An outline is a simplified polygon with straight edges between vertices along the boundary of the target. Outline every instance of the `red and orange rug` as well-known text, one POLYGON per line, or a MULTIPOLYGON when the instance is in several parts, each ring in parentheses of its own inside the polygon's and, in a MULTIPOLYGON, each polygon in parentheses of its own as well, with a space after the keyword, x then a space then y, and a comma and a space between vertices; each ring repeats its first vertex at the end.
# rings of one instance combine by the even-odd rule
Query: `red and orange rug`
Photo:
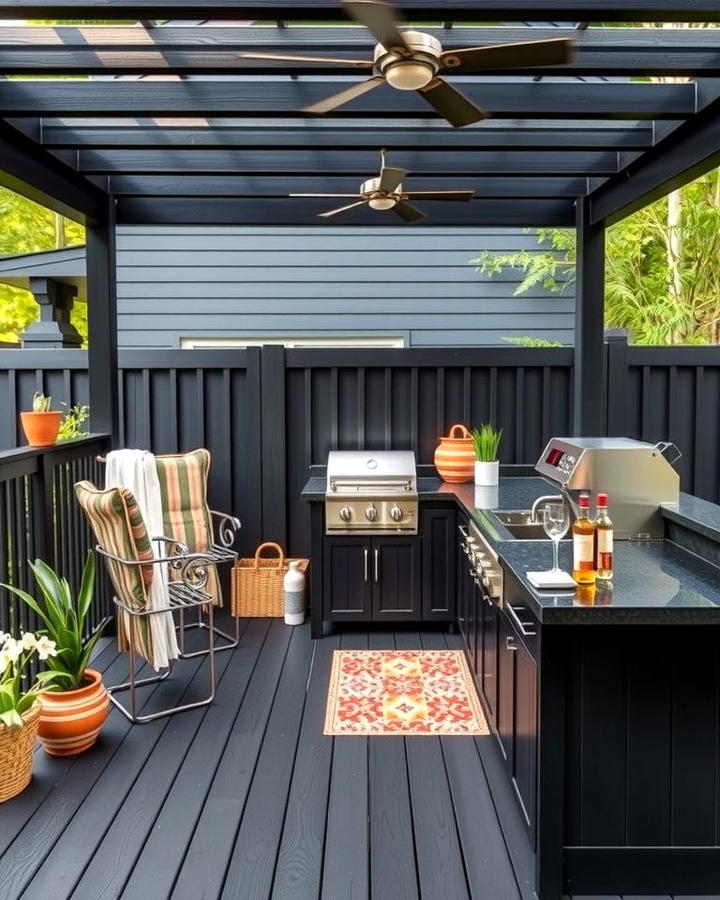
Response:
POLYGON ((464 655, 460 650, 381 651, 341 650, 334 652, 324 730, 325 735, 436 735, 483 735, 489 732, 464 655))

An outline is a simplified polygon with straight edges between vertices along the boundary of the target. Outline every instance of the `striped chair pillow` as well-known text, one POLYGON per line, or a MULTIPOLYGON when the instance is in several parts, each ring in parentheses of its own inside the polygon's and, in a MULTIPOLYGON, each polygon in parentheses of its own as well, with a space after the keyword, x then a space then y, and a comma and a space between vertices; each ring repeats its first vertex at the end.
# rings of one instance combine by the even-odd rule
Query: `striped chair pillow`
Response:
MULTIPOLYGON (((193 553, 211 550, 213 543, 212 523, 207 501, 207 485, 211 459, 208 449, 201 448, 185 454, 156 455, 155 459, 161 494, 165 534, 185 544, 193 553)), ((216 568, 212 565, 209 572, 209 578, 206 590, 219 603, 223 601, 216 568)))
MULTIPOLYGON (((125 488, 98 489, 88 481, 80 481, 74 486, 76 497, 89 521, 99 545, 105 550, 123 559, 138 560, 153 560, 154 554, 143 518, 133 494, 125 488)), ((136 609, 145 609, 147 605, 147 589, 153 580, 154 566, 123 566, 108 560, 111 579, 119 598, 128 605, 136 609)))

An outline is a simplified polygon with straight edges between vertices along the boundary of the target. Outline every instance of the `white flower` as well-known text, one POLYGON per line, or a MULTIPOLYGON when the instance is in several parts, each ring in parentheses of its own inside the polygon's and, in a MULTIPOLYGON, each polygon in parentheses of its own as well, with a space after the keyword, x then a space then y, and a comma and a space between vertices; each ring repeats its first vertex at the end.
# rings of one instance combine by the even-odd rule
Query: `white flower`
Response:
POLYGON ((2 647, 7 639, 10 638, 10 634, 2 631, 0 631, 0 648, 2 647))
POLYGON ((37 639, 34 633, 30 632, 25 632, 22 636, 22 648, 27 651, 32 650, 36 647, 37 639))
POLYGON ((8 660, 13 663, 17 661, 22 651, 22 642, 8 637, 5 642, 2 652, 7 655, 8 660))
POLYGON ((4 672, 10 664, 11 660, 4 647, 0 652, 0 675, 4 672))
POLYGON ((38 654, 40 660, 45 660, 49 657, 57 656, 56 643, 48 639, 47 636, 41 636, 36 643, 36 647, 38 654))

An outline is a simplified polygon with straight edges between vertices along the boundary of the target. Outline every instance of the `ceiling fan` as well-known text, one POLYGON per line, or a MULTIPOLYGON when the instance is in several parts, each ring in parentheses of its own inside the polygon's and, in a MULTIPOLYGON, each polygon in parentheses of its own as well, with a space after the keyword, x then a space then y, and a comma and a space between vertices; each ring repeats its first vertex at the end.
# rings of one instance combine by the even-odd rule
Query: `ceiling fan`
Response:
POLYGON ((385 83, 399 90, 415 90, 453 126, 460 127, 485 119, 489 115, 456 88, 436 75, 442 71, 471 72, 560 65, 572 61, 575 45, 573 41, 565 38, 482 46, 444 52, 440 41, 430 34, 412 30, 399 31, 400 12, 379 0, 342 0, 342 6, 350 17, 367 28, 378 43, 375 47, 373 60, 351 60, 323 57, 246 52, 238 54, 242 58, 352 66, 356 68, 374 68, 378 74, 308 107, 303 111, 319 114, 327 113, 385 83))
POLYGON ((409 199, 454 201, 470 201, 474 195, 474 190, 424 191, 402 191, 402 179, 408 174, 407 170, 385 166, 387 150, 381 149, 381 163, 380 174, 363 182, 358 193, 352 194, 317 193, 298 193, 288 195, 292 197, 319 198, 323 197, 340 199, 361 198, 349 204, 319 214, 320 217, 329 217, 356 207, 366 205, 373 209, 381 211, 392 209, 405 222, 412 223, 425 218, 425 214, 408 202, 409 199))

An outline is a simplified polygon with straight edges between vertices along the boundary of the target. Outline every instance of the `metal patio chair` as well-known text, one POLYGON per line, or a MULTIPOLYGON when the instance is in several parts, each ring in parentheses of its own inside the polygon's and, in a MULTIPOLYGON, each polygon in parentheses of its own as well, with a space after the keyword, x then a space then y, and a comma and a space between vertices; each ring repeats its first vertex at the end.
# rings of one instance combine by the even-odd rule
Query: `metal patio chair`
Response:
MULTIPOLYGON (((222 605, 222 591, 216 566, 235 563, 239 555, 232 547, 241 524, 236 517, 209 508, 207 501, 207 485, 212 456, 206 448, 200 448, 187 453, 155 455, 155 462, 161 491, 164 533, 189 549, 190 553, 201 553, 210 557, 212 563, 208 572, 207 592, 213 597, 216 605, 222 605)), ((190 652, 185 651, 185 637, 188 630, 210 628, 210 622, 205 620, 200 606, 193 621, 187 622, 184 611, 180 612, 177 628, 181 657, 185 659, 207 654, 207 649, 190 652)), ((235 617, 234 635, 212 624, 212 634, 220 643, 215 648, 215 652, 235 649, 239 643, 240 621, 235 617)))
POLYGON ((169 548, 161 556, 155 557, 145 525, 133 494, 125 488, 98 489, 88 481, 75 483, 75 495, 88 520, 98 542, 94 550, 104 559, 115 593, 113 599, 118 611, 118 640, 122 650, 126 640, 129 657, 129 677, 127 681, 107 687, 111 702, 133 723, 144 723, 175 713, 209 705, 214 700, 216 675, 213 619, 214 599, 206 590, 212 559, 209 554, 193 553, 172 537, 158 536, 151 540, 169 548), (186 610, 202 610, 208 609, 208 649, 202 652, 209 656, 209 695, 204 699, 170 707, 145 715, 138 714, 137 689, 142 686, 159 683, 168 677, 172 669, 172 660, 160 675, 137 679, 137 657, 154 662, 153 636, 150 621, 152 616, 184 614, 186 610), (150 609, 149 588, 159 566, 165 566, 176 576, 168 578, 168 606, 163 608, 150 609), (128 708, 115 695, 128 690, 131 697, 128 708))

